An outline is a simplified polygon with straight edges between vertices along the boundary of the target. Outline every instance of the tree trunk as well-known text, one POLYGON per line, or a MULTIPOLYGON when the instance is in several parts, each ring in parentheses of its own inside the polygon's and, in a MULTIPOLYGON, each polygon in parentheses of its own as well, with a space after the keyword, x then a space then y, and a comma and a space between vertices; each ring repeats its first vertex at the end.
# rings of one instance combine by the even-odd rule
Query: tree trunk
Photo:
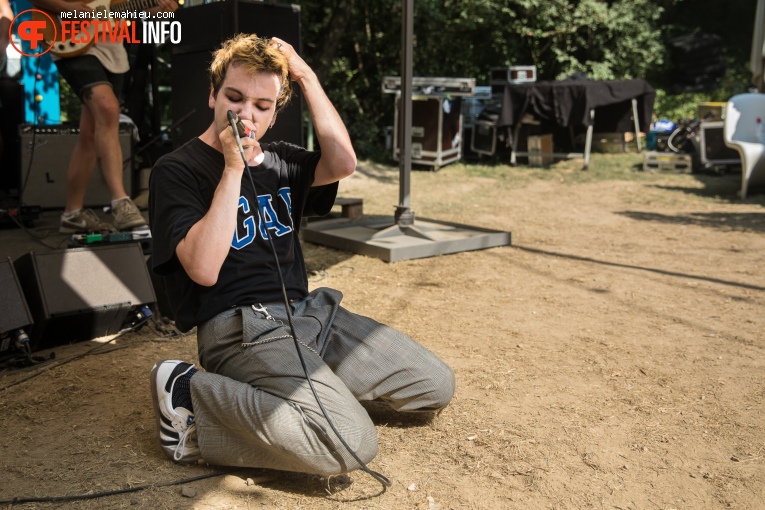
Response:
POLYGON ((329 23, 324 46, 320 54, 318 61, 318 65, 315 71, 320 82, 323 83, 331 69, 332 63, 342 38, 346 31, 346 26, 352 13, 355 0, 338 0, 329 23))

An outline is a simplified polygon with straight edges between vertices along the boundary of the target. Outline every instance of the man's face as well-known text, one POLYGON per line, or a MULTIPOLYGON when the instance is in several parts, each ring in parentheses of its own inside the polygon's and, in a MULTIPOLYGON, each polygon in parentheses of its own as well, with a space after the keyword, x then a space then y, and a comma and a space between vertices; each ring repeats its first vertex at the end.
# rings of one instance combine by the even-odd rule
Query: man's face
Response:
POLYGON ((262 72, 250 75, 242 66, 233 66, 228 68, 226 75, 216 97, 211 93, 209 99, 209 106, 214 109, 214 118, 218 134, 229 125, 226 111, 231 110, 243 120, 248 120, 253 124, 258 140, 263 136, 275 119, 276 100, 280 91, 280 83, 277 74, 262 72))

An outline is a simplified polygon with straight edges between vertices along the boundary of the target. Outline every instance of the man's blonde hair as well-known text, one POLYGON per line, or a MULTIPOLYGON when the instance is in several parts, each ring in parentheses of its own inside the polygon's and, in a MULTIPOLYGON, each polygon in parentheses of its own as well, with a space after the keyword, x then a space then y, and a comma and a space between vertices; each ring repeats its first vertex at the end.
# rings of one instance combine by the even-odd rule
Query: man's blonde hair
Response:
POLYGON ((270 39, 261 38, 254 34, 238 34, 222 43, 220 48, 213 53, 213 59, 209 69, 210 80, 214 97, 216 97, 225 78, 227 70, 232 66, 243 66, 246 71, 253 74, 263 72, 275 74, 280 79, 281 88, 276 103, 276 112, 282 109, 288 102, 292 94, 292 90, 288 73, 288 61, 285 55, 275 47, 270 44, 270 39))

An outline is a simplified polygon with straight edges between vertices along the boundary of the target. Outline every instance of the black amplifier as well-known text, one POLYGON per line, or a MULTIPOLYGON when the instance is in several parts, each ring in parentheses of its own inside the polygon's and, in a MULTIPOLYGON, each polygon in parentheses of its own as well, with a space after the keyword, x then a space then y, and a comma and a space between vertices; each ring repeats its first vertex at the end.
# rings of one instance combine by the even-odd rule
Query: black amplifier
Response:
POLYGON ((494 156, 497 150, 497 128, 494 122, 486 120, 477 120, 474 124, 471 139, 471 151, 482 155, 494 156))
MULTIPOLYGON (((19 127, 21 158, 21 190, 24 203, 37 205, 45 209, 55 209, 64 208, 66 201, 66 187, 68 163, 79 134, 79 129, 71 125, 38 125, 24 124, 19 127)), ((132 134, 133 124, 123 123, 120 127, 119 139, 122 150, 123 168, 123 183, 128 196, 132 196, 133 182, 132 161, 133 139, 132 134)), ((98 207, 110 205, 111 195, 103 179, 99 170, 96 166, 87 191, 84 206, 89 207, 98 207)))
POLYGON ((18 128, 24 121, 24 86, 16 80, 2 77, 0 81, 0 189, 9 196, 18 197, 20 185, 19 143, 18 128))
POLYGON ((737 150, 729 147, 724 143, 723 131, 724 127, 724 121, 715 121, 713 122, 703 122, 699 125, 700 135, 700 160, 703 165, 708 166, 719 166, 736 165, 740 164, 740 156, 737 150))

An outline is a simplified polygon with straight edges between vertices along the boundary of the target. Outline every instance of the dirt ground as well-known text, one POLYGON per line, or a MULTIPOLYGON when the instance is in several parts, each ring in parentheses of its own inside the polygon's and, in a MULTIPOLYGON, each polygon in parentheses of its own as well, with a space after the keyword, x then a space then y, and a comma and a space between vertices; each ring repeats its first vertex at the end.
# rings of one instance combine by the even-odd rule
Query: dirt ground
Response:
MULTIPOLYGON (((412 207, 418 216, 512 232, 512 246, 393 263, 319 246, 305 245, 312 287, 329 286, 343 291, 347 307, 403 330, 443 358, 456 372, 457 392, 451 405, 430 421, 375 408, 369 409, 378 426, 380 451, 371 466, 394 482, 383 494, 378 482, 360 471, 331 481, 305 475, 253 469, 86 501, 9 505, 8 499, 96 493, 183 480, 220 471, 210 466, 181 467, 164 458, 157 444, 148 377, 153 362, 167 358, 196 359, 195 335, 169 336, 152 325, 103 345, 104 339, 56 348, 57 362, 29 370, 0 372, 0 427, 0 504, 8 508, 287 509, 763 509, 765 500, 765 196, 737 199, 740 175, 645 173, 637 169, 640 155, 594 155, 590 171, 582 172, 580 161, 561 162, 548 169, 454 164, 435 172, 412 172, 412 207), (99 345, 90 355, 59 365, 75 354, 99 345)), ((362 197, 366 215, 392 215, 399 194, 397 168, 365 163, 341 187, 341 196, 362 197)))

